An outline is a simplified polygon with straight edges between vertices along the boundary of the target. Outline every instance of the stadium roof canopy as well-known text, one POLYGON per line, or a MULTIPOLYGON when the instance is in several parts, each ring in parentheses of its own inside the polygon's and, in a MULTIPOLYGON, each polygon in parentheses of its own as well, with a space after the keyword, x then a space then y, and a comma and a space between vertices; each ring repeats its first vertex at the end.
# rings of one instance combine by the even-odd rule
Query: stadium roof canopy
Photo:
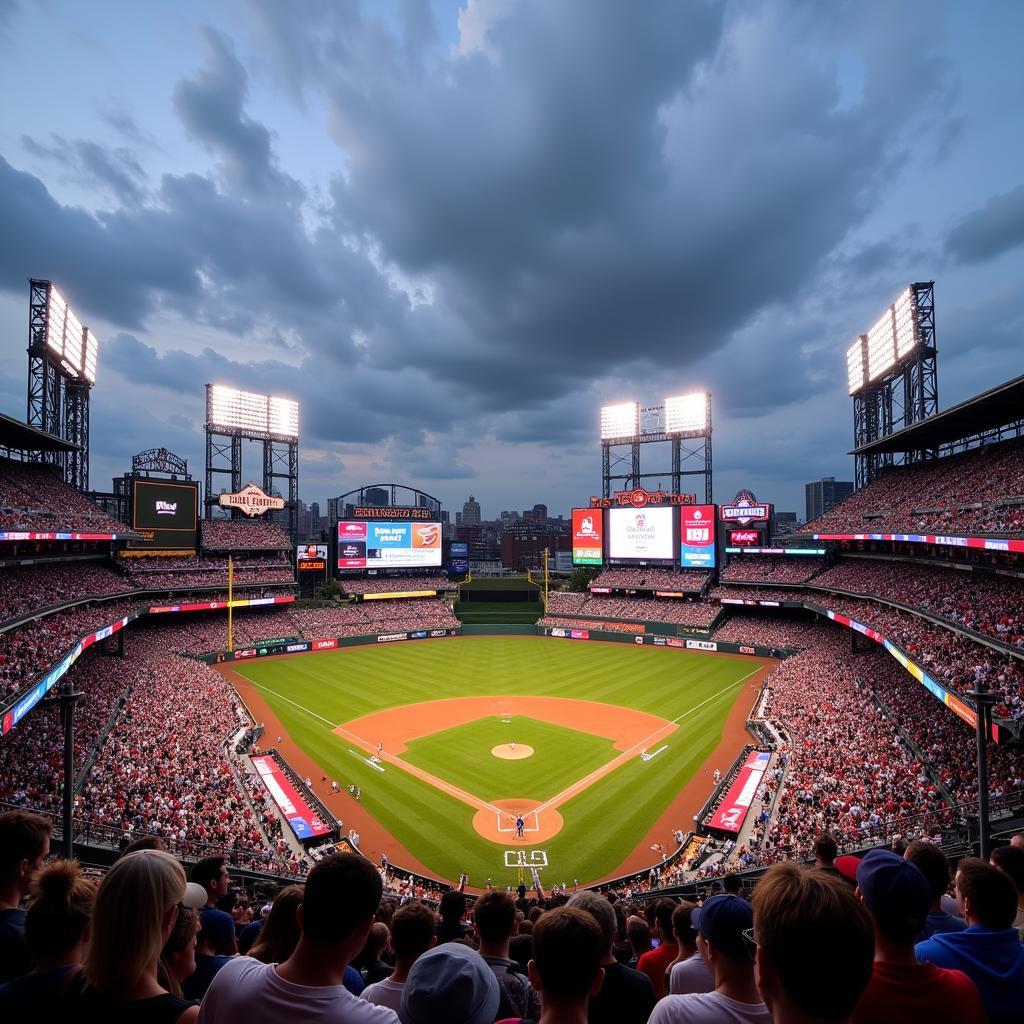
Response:
POLYGON ((0 448, 31 452, 43 451, 52 452, 69 452, 77 449, 79 446, 0 413, 0 448))
POLYGON ((859 456, 876 454, 934 450, 1024 420, 1024 376, 1020 376, 917 423, 854 449, 850 454, 859 456))

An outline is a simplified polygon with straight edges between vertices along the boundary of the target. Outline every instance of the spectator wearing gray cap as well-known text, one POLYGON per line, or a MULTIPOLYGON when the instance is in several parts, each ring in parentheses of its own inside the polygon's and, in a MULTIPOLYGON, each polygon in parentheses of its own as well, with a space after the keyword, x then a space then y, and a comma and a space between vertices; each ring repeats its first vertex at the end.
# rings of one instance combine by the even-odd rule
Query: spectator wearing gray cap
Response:
POLYGON ((920 1020, 935 1024, 971 1024, 985 1020, 985 1012, 975 986, 962 971, 938 968, 931 964, 918 963, 914 951, 915 941, 927 917, 931 898, 931 888, 923 873, 913 863, 888 850, 875 848, 861 859, 856 873, 857 891, 872 917, 875 936, 875 951, 872 978, 854 1010, 853 1024, 871 1024, 883 1020, 920 1020))
POLYGON ((453 941, 432 948, 417 959, 410 970, 403 991, 398 1015, 403 1024, 493 1024, 500 1001, 498 982, 490 968, 480 955, 468 946, 453 941))
POLYGON ((646 1024, 656 1001, 653 988, 647 976, 616 961, 612 949, 617 929, 617 921, 614 908, 604 896, 589 890, 576 892, 570 899, 568 905, 590 913, 600 928, 604 949, 600 964, 604 971, 604 979, 599 992, 590 998, 588 1008, 588 1024, 646 1024))
POLYGON ((658 1003, 650 1018, 650 1024, 719 1024, 725 1022, 740 1024, 770 1024, 771 1018, 755 983, 753 959, 749 945, 743 935, 753 927, 753 912, 750 904, 733 894, 720 894, 711 897, 702 907, 691 912, 691 923, 697 932, 697 946, 715 981, 715 989, 711 992, 667 996, 658 1003))

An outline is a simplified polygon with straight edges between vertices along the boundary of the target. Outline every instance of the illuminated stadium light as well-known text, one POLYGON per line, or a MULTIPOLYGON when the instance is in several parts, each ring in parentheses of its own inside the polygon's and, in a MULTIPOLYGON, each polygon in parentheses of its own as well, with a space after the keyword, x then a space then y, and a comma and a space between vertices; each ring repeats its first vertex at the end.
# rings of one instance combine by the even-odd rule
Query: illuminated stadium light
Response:
POLYGON ((639 406, 636 401, 601 407, 601 439, 605 440, 634 437, 639 433, 639 406))
POLYGON ((846 355, 848 376, 848 392, 851 396, 861 390, 866 385, 866 362, 865 357, 866 337, 860 336, 847 351, 846 355))
POLYGON ((287 437, 298 437, 298 403, 289 399, 252 393, 221 385, 207 385, 207 426, 259 436, 269 435, 287 437))
POLYGON ((67 306, 64 330, 63 357, 65 363, 71 366, 76 376, 81 376, 82 363, 83 327, 71 308, 67 306))
POLYGON ((83 328, 83 361, 82 372, 85 379, 90 385, 95 384, 98 358, 98 342, 93 332, 88 328, 83 328))
POLYGON ((707 429, 707 395, 704 391, 691 394, 666 398, 664 402, 664 428, 666 433, 686 433, 701 434, 707 429))
POLYGON ((901 359, 912 352, 919 342, 919 332, 917 320, 917 303, 916 294, 913 288, 908 286, 895 302, 894 309, 895 346, 897 359, 901 359))
POLYGON ((47 326, 46 343, 49 348, 59 355, 63 355, 63 347, 64 329, 67 312, 67 306, 64 300, 56 288, 50 285, 47 303, 47 326))
POLYGON ((891 306, 869 330, 867 337, 867 350, 868 380, 873 381, 884 375, 896 362, 896 354, 893 324, 893 314, 891 306))

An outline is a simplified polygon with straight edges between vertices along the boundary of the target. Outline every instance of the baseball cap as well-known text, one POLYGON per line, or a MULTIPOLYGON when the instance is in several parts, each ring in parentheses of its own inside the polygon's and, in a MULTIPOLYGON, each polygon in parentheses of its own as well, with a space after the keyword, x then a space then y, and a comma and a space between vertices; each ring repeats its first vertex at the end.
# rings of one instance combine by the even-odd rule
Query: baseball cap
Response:
POLYGON ((866 906, 874 916, 895 923, 901 923, 912 929, 924 926, 931 900, 930 887, 919 867, 890 850, 874 849, 865 854, 857 867, 856 880, 866 906))
POLYGON ((229 948, 235 936, 233 920, 227 913, 214 908, 206 908, 200 911, 200 930, 219 955, 229 948))
POLYGON ((751 905, 734 894, 716 894, 691 914, 691 925, 715 948, 730 957, 740 960, 750 959, 741 933, 753 926, 753 911, 751 905))
POLYGON ((460 943, 445 943, 434 947, 415 961, 405 984, 398 1013, 402 1024, 432 1024, 443 1021, 447 1024, 492 1024, 497 1014, 500 998, 498 982, 492 969, 476 951, 460 943))
POLYGON ((837 870, 843 877, 852 882, 857 883, 857 871, 862 859, 852 855, 844 855, 837 858, 834 863, 837 870))
POLYGON ((194 882, 187 882, 186 887, 185 894, 181 901, 182 906, 189 909, 197 910, 202 908, 206 905, 208 897, 207 893, 204 887, 194 882))

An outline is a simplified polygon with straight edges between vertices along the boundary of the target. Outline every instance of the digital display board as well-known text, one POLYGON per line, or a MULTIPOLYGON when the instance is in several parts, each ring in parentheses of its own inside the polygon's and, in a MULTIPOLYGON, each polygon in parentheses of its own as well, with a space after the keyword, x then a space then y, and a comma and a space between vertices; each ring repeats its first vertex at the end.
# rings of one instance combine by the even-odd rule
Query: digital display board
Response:
POLYGON ((327 545, 308 544, 298 546, 296 556, 297 567, 300 572, 308 572, 313 571, 322 573, 326 571, 328 556, 327 545))
POLYGON ((604 534, 602 513, 600 509, 584 508, 573 508, 572 513, 572 561, 574 565, 601 565, 603 561, 603 540, 604 534))
POLYGON ((129 548, 144 550, 196 550, 197 535, 198 483, 193 481, 169 481, 137 478, 132 480, 131 528, 143 539, 129 542, 129 548))
POLYGON ((612 508, 607 511, 608 556, 610 560, 620 562, 672 561, 674 557, 674 529, 675 509, 671 507, 648 507, 641 508, 612 508))
POLYGON ((751 530, 730 530, 728 533, 728 542, 730 546, 737 547, 755 547, 761 545, 761 531, 753 529, 751 530))
POLYGON ((451 542, 449 549, 449 572, 455 575, 465 575, 469 572, 468 549, 468 543, 464 542, 451 542))
POLYGON ((342 521, 338 523, 338 546, 337 569, 439 568, 441 564, 441 524, 437 522, 398 522, 342 521))
POLYGON ((712 569, 716 566, 715 538, 716 530, 716 505, 698 505, 696 506, 685 506, 680 509, 680 564, 683 568, 712 569))

